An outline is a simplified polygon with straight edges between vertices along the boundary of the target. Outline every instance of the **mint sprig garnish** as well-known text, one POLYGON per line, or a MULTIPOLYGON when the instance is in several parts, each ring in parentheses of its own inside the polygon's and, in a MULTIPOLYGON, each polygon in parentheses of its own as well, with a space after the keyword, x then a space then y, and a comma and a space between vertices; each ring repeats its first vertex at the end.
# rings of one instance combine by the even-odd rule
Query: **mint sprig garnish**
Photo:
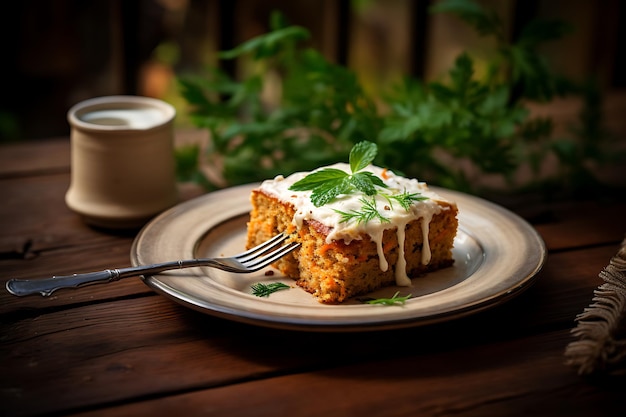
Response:
POLYGON ((312 191, 311 200, 316 207, 320 207, 332 201, 338 196, 342 194, 350 194, 357 190, 369 196, 377 194, 377 187, 387 188, 382 179, 367 171, 361 171, 366 167, 372 163, 377 153, 377 145, 368 141, 362 141, 353 146, 349 156, 350 174, 338 169, 332 168, 325 168, 310 174, 293 184, 289 189, 293 191, 312 191))

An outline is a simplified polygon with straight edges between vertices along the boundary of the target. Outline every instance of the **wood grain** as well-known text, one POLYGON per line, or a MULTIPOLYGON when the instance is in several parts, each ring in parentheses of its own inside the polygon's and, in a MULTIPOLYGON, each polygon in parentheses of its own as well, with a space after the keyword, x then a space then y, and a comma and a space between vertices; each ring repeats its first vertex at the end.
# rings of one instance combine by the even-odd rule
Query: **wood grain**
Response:
MULTIPOLYGON (((547 261, 533 285, 515 299, 471 316, 426 327, 366 333, 309 333, 250 326, 209 316, 186 308, 153 292, 138 279, 57 292, 51 297, 15 297, 0 291, 0 416, 66 415, 205 415, 391 416, 520 416, 525 415, 614 416, 626 414, 623 400, 624 380, 584 380, 564 364, 563 351, 572 338, 575 317, 590 303, 593 290, 602 283, 598 274, 616 252, 626 229, 626 204, 618 199, 605 203, 589 201, 546 204, 526 212, 550 250, 547 261)), ((0 186, 6 198, 0 209, 0 283, 11 277, 29 278, 126 266, 135 232, 117 233, 91 228, 65 206, 63 197, 69 183, 63 141, 0 153, 0 186), (26 153, 29 148, 34 160, 15 169, 7 160, 26 153)))

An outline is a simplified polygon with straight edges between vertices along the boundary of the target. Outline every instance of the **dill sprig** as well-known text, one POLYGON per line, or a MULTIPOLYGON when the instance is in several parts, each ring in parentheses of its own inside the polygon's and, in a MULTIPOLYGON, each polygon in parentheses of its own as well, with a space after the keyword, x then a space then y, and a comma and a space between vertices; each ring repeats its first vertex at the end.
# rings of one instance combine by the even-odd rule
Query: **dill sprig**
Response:
POLYGON ((393 201, 395 201, 401 205, 406 211, 409 211, 412 204, 418 201, 423 201, 428 199, 428 197, 423 196, 419 193, 408 193, 406 191, 400 194, 395 194, 395 195, 383 193, 378 193, 381 195, 387 200, 393 209, 393 201))
POLYGON ((371 299, 361 300, 365 303, 370 304, 378 304, 390 306, 391 305, 400 305, 405 303, 411 296, 411 294, 404 296, 399 296, 399 290, 390 298, 385 298, 371 299))
POLYGON ((280 282, 268 283, 270 284, 259 283, 253 284, 251 287, 253 295, 260 297, 267 297, 271 294, 278 291, 291 288, 289 286, 280 282))
POLYGON ((340 223, 348 222, 354 219, 358 224, 365 223, 377 218, 382 223, 386 223, 390 221, 389 219, 381 215, 376 206, 376 201, 374 197, 368 198, 363 197, 359 199, 362 205, 360 211, 354 210, 348 212, 344 212, 340 210, 334 209, 334 211, 341 215, 340 223))
MULTIPOLYGON (((386 223, 390 222, 390 219, 384 216, 378 211, 375 196, 369 198, 363 197, 359 199, 361 206, 360 210, 353 210, 346 212, 336 209, 333 210, 341 215, 340 222, 343 223, 354 220, 357 224, 366 223, 377 218, 382 223, 386 223)), ((422 201, 428 199, 428 197, 423 196, 419 193, 411 193, 406 192, 399 194, 392 195, 394 194, 378 193, 386 199, 392 210, 394 201, 401 205, 406 211, 409 211, 412 204, 418 201, 422 201)))

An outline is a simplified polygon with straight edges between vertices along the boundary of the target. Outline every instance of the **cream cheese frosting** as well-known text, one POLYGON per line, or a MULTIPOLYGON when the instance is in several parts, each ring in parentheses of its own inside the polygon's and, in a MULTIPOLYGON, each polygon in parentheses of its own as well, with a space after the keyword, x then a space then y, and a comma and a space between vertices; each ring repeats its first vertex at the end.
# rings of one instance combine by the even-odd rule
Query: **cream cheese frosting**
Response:
MULTIPOLYGON (((271 180, 264 181, 260 187, 261 191, 293 206, 296 212, 292 221, 299 229, 304 221, 315 220, 328 228, 327 243, 343 240, 347 245, 353 240, 360 240, 367 234, 376 245, 381 270, 386 271, 389 267, 383 251, 382 243, 384 230, 395 229, 400 251, 395 271, 396 285, 408 286, 411 282, 406 272, 406 262, 404 250, 405 227, 410 222, 420 219, 423 233, 422 264, 430 263, 431 254, 428 239, 429 225, 432 217, 443 209, 437 202, 447 200, 428 188, 426 183, 400 176, 390 171, 370 164, 364 171, 368 171, 381 178, 388 188, 380 190, 387 194, 418 193, 427 199, 413 202, 407 211, 399 203, 393 204, 380 193, 370 197, 358 191, 350 194, 343 194, 321 207, 315 207, 311 200, 312 191, 295 191, 288 189, 295 183, 312 172, 298 172, 286 177, 280 175, 271 180), (366 222, 342 221, 342 213, 357 212, 362 211, 363 197, 374 198, 378 214, 389 221, 381 221, 378 217, 366 222)), ((350 166, 344 162, 319 168, 313 172, 329 168, 338 169, 350 174, 350 166)))

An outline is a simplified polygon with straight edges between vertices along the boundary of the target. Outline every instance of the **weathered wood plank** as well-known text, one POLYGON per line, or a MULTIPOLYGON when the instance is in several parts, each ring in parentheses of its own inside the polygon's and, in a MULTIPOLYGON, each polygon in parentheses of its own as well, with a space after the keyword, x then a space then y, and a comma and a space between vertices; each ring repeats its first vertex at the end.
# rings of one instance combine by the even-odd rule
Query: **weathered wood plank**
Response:
POLYGON ((575 203, 560 203, 546 209, 543 214, 545 221, 535 221, 534 226, 543 238, 549 250, 562 250, 609 243, 621 242, 626 236, 626 200, 609 202, 597 201, 590 201, 575 203))
POLYGON ((68 137, 38 141, 35 147, 31 142, 23 142, 12 144, 5 144, 0 146, 0 179, 27 175, 40 174, 50 172, 69 172, 70 164, 70 142, 68 137))
MULTIPOLYGON (((148 396, 160 396, 272 377, 276 375, 306 373, 310 370, 340 367, 346 363, 367 363, 373 358, 437 357, 442 352, 449 352, 451 362, 458 356, 469 358, 462 350, 492 349, 493 360, 504 360, 511 355, 520 355, 519 350, 499 350, 491 344, 519 342, 523 345, 537 334, 557 330, 566 333, 574 324, 574 318, 590 301, 598 272, 613 253, 611 246, 554 255, 534 287, 513 301, 478 315, 434 326, 377 333, 333 334, 310 334, 253 327, 210 317, 181 307, 163 297, 155 296, 79 305, 74 308, 42 310, 42 314, 2 323, 0 332, 3 336, 0 354, 6 362, 1 378, 0 403, 13 413, 20 410, 26 414, 118 403, 148 396), (72 363, 71 367, 60 372, 59 363, 72 363), (415 339, 421 340, 416 346, 408 342, 415 339), (68 393, 67 386, 75 387, 68 393)), ((565 348, 566 338, 559 336, 558 354, 565 348)), ((452 373, 457 365, 453 363, 443 368, 452 373)), ((535 370, 535 377, 540 381, 544 371, 535 370)), ((485 377, 476 365, 477 378, 485 377)), ((427 366, 428 358, 419 366, 427 366)), ((519 372, 530 371, 523 366, 519 372)))
MULTIPOLYGON (((0 179, 24 176, 32 176, 53 173, 69 172, 71 163, 71 144, 69 136, 39 140, 35 143, 29 141, 5 144, 0 145, 0 179)), ((195 129, 183 129, 175 132, 175 144, 202 143, 207 142, 207 131, 195 129)))
MULTIPOLYGON (((65 205, 64 198, 69 182, 69 174, 27 177, 8 180, 0 180, 8 197, 0 207, 0 284, 4 285, 9 278, 35 278, 53 275, 61 275, 130 265, 129 255, 134 233, 109 232, 89 227, 65 205)), ((43 300, 39 298, 16 298, 2 290, 1 296, 0 313, 6 313, 15 309, 58 305, 81 302, 98 299, 98 290, 87 293, 75 290, 60 297, 54 296, 43 300)), ((119 286, 102 289, 101 297, 108 297, 125 295, 124 288, 128 288, 128 284, 122 282, 119 286)), ((145 292, 145 286, 135 282, 135 288, 145 292)))
MULTIPOLYGON (((4 285, 9 278, 34 278, 92 271, 130 265, 130 249, 137 231, 112 231, 93 228, 87 225, 65 205, 64 198, 69 182, 69 174, 26 177, 0 181, 0 187, 7 196, 0 208, 0 285, 4 285)), ((122 296, 137 293, 146 293, 150 291, 137 279, 130 279, 114 285, 91 287, 85 290, 60 292, 47 299, 10 297, 5 291, 1 293, 0 314, 16 309, 26 309, 36 306, 57 306, 122 296)), ((197 194, 197 190, 184 189, 181 198, 189 198, 197 194)))
MULTIPOLYGON (((61 275, 107 269, 113 267, 130 266, 129 252, 134 237, 114 237, 93 232, 82 234, 48 234, 25 238, 27 246, 23 253, 0 260, 0 285, 4 286, 7 280, 11 278, 33 279, 61 275)), ((40 309, 78 303, 91 302, 125 295, 150 292, 137 278, 130 278, 114 284, 93 286, 77 290, 61 290, 48 297, 33 296, 23 297, 15 297, 3 290, 0 294, 0 314, 35 308, 40 309)))
POLYGON ((0 207, 0 224, 2 236, 14 236, 31 238, 37 236, 68 234, 79 235, 84 232, 80 218, 68 209, 64 200, 65 194, 69 186, 69 172, 53 175, 27 177, 8 180, 0 180, 0 189, 4 198, 3 203, 0 207))
MULTIPOLYGON (((422 328, 376 333, 336 334, 309 334, 247 326, 193 312, 155 294, 137 279, 57 293, 51 298, 30 297, 19 298, 0 292, 0 354, 3 359, 3 371, 0 375, 0 414, 21 415, 88 410, 104 406, 103 412, 168 414, 172 408, 209 406, 208 411, 241 415, 254 409, 254 414, 263 415, 293 411, 300 402, 314 413, 338 414, 357 403, 349 412, 367 411, 370 415, 397 414, 515 415, 523 411, 553 410, 557 402, 581 393, 568 409, 570 415, 604 406, 600 411, 611 413, 615 394, 582 382, 562 365, 562 356, 574 318, 591 300, 593 290, 601 283, 597 275, 615 253, 626 229, 623 203, 584 202, 580 204, 547 206, 539 217, 529 217, 552 251, 534 286, 510 302, 471 317, 422 328), (298 393, 317 390, 316 402, 298 393), (236 398, 246 398, 245 405, 229 403, 236 398), (320 406, 319 394, 326 399, 320 406)), ((0 285, 12 276, 25 278, 87 271, 127 265, 134 233, 120 234, 89 228, 63 202, 70 174, 52 163, 46 176, 35 169, 24 175, 0 176, 0 188, 7 199, 0 206, 0 285)))
MULTIPOLYGON (((617 416, 626 411, 620 387, 599 387, 582 380, 562 363, 562 348, 568 337, 566 331, 556 331, 527 338, 485 345, 478 344, 460 349, 453 345, 435 353, 387 358, 363 363, 349 364, 353 350, 345 351, 336 345, 326 346, 327 350, 345 359, 346 364, 308 372, 302 372, 208 389, 204 389, 87 412, 78 415, 89 416, 109 415, 124 416, 150 415, 165 416, 192 412, 206 415, 255 416, 297 415, 302 416, 343 416, 347 415, 388 416, 524 416, 528 415, 547 416, 617 416)), ((428 340, 394 338, 386 341, 398 350, 410 349, 411 340, 419 340, 419 344, 429 344, 428 340)))

